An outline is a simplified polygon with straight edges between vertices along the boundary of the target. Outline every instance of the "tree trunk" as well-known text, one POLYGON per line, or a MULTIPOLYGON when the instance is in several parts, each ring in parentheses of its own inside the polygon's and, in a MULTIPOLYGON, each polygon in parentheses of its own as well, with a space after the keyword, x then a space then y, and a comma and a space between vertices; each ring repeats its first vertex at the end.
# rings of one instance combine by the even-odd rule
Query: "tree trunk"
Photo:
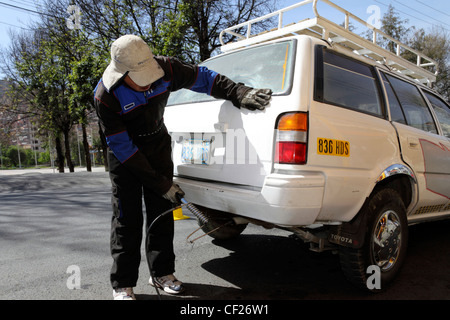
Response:
POLYGON ((89 173, 90 171, 91 173, 92 169, 90 154, 89 145, 87 139, 86 126, 83 122, 82 124, 83 141, 83 145, 85 154, 86 168, 89 173))
POLYGON ((102 145, 102 149, 103 161, 105 167, 105 171, 109 172, 109 166, 107 154, 108 151, 107 150, 108 148, 104 134, 99 125, 99 134, 102 145))
POLYGON ((74 172, 74 166, 72 161, 71 158, 70 144, 69 137, 69 132, 70 131, 66 130, 64 132, 64 139, 65 153, 65 157, 67 165, 69 169, 69 172, 74 172))
POLYGON ((58 135, 55 139, 55 145, 57 156, 57 161, 58 169, 59 173, 64 173, 64 156, 62 150, 61 140, 59 136, 58 135))

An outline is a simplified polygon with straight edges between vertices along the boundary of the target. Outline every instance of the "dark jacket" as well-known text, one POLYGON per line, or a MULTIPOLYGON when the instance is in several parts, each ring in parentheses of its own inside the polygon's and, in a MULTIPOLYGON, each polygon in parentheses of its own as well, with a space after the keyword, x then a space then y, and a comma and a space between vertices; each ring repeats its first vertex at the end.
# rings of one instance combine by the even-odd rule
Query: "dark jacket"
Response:
POLYGON ((228 78, 204 67, 184 63, 174 58, 162 57, 155 57, 157 61, 165 72, 165 76, 155 82, 148 92, 137 92, 128 87, 122 80, 108 92, 101 80, 95 89, 95 106, 101 127, 106 137, 107 144, 119 162, 127 167, 131 173, 140 179, 145 187, 149 188, 162 195, 168 191, 172 184, 171 178, 158 171, 158 157, 154 153, 143 150, 149 148, 163 152, 171 152, 167 131, 164 125, 163 115, 170 92, 184 88, 211 95, 216 98, 229 100, 238 107, 241 98, 250 88, 232 81, 228 78))

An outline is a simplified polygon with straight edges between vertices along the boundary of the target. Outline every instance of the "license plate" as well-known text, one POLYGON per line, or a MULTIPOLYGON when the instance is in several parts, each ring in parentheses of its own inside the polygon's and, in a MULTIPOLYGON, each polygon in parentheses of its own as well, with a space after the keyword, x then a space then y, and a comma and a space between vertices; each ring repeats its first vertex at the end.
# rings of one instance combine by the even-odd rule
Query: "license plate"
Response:
POLYGON ((189 164, 196 164, 209 165, 211 156, 211 141, 207 140, 201 140, 192 139, 188 140, 184 140, 183 142, 181 156, 181 162, 189 164))
POLYGON ((350 155, 350 144, 348 141, 344 141, 332 139, 322 138, 318 138, 317 141, 317 153, 321 155, 329 155, 336 156, 349 157, 350 155))

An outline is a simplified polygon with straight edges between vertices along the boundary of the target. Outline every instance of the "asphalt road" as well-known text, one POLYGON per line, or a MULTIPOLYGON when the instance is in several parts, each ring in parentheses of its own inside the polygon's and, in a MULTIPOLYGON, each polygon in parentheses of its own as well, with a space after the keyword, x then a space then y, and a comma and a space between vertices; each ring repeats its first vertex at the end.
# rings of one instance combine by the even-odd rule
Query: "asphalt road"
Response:
MULTIPOLYGON (((191 218, 175 222, 176 231, 174 240, 177 270, 175 274, 185 283, 186 291, 180 297, 161 293, 163 300, 192 301, 210 300, 235 301, 258 300, 429 300, 450 300, 450 221, 435 222, 411 227, 407 260, 398 278, 388 290, 379 294, 368 294, 352 287, 343 276, 340 270, 338 256, 328 252, 319 254, 310 251, 301 243, 290 237, 288 232, 276 229, 268 230, 251 224, 238 239, 226 242, 217 241, 207 236, 191 244, 186 241, 187 236, 198 227, 190 211, 184 211, 184 215, 191 218)), ((110 206, 110 183, 107 173, 96 170, 98 172, 54 173, 44 173, 0 174, 0 300, 112 300, 112 291, 109 282, 109 272, 112 261, 109 252, 110 206)), ((158 300, 155 290, 147 284, 149 273, 143 254, 139 282, 135 290, 138 300, 158 300)))

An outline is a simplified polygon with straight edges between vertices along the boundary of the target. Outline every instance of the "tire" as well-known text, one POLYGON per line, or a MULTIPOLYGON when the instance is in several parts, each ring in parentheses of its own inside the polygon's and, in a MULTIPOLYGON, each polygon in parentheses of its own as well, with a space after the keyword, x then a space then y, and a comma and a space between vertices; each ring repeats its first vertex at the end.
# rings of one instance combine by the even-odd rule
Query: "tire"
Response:
POLYGON ((233 215, 229 213, 211 209, 199 206, 197 206, 200 211, 209 219, 208 223, 204 224, 197 220, 198 223, 204 233, 215 239, 220 240, 227 240, 235 238, 239 236, 246 228, 248 224, 235 224, 232 219, 233 215), (214 230, 219 227, 220 229, 214 230))
POLYGON ((360 249, 356 249, 347 247, 340 247, 339 254, 342 271, 348 280, 353 284, 359 288, 373 292, 383 291, 394 279, 398 273, 404 261, 406 254, 408 238, 408 228, 405 207, 398 192, 390 187, 376 191, 370 199, 367 204, 360 213, 367 215, 366 225, 362 226, 365 230, 364 244, 360 249))

